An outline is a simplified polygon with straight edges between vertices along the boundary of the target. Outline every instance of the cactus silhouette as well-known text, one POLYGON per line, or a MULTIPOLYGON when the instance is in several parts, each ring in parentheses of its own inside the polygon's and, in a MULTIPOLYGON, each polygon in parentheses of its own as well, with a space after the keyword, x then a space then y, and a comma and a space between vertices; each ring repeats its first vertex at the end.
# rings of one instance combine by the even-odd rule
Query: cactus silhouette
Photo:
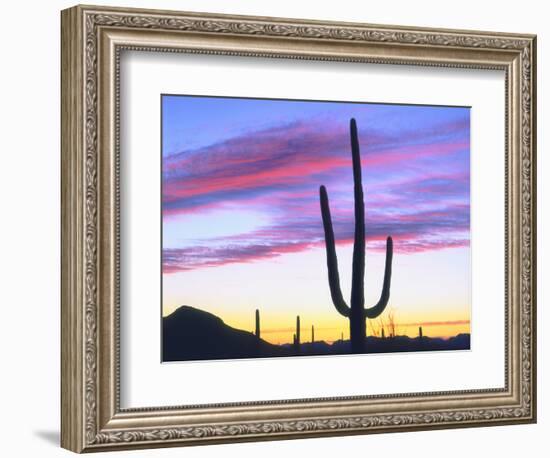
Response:
POLYGON ((311 328, 311 342, 313 343, 315 341, 314 336, 314 325, 312 325, 311 328))
POLYGON ((300 352, 300 318, 299 314, 296 318, 296 325, 295 342, 294 340, 295 348, 295 352, 298 353, 300 352))
POLYGON ((418 333, 419 338, 421 338, 422 340, 423 334, 422 326, 421 325, 418 329, 419 331, 419 335, 418 333))
POLYGON ((352 117, 350 124, 351 148, 353 165, 355 229, 352 268, 352 281, 350 306, 347 305, 342 295, 339 277, 334 235, 327 191, 324 185, 320 187, 320 202, 325 238, 329 286, 332 300, 337 311, 342 315, 349 318, 351 349, 351 353, 361 353, 365 351, 366 332, 366 318, 377 318, 384 310, 389 300, 393 251, 393 241, 391 237, 386 238, 386 260, 383 284, 380 300, 372 308, 364 309, 365 243, 365 226, 364 203, 359 145, 356 122, 352 117))
POLYGON ((258 309, 256 309, 255 314, 255 335, 259 340, 260 338, 260 314, 258 309))

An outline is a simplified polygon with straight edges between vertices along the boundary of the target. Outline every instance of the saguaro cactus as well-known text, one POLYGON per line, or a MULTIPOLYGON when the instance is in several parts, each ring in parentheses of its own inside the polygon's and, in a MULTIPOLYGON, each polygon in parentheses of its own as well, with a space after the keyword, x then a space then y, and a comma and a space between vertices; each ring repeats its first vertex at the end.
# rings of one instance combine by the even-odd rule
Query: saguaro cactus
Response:
POLYGON ((352 281, 350 307, 346 303, 341 292, 335 244, 335 240, 326 187, 320 186, 320 203, 324 229, 327 259, 328 275, 331 297, 336 310, 350 320, 350 337, 352 353, 361 353, 365 351, 366 331, 366 318, 377 318, 384 310, 389 300, 393 251, 393 241, 391 237, 386 238, 386 260, 383 284, 380 300, 372 308, 364 309, 365 243, 365 226, 364 203, 359 145, 355 118, 350 120, 351 147, 353 168, 354 186, 354 199, 355 229, 352 268, 352 281))
POLYGON ((315 341, 314 334, 314 325, 312 325, 311 328, 311 342, 313 343, 315 341))
POLYGON ((258 338, 256 339, 260 339, 260 314, 259 309, 256 309, 255 314, 255 336, 258 338))
POLYGON ((422 326, 421 325, 418 329, 418 334, 419 338, 421 338, 422 340, 423 334, 422 326))

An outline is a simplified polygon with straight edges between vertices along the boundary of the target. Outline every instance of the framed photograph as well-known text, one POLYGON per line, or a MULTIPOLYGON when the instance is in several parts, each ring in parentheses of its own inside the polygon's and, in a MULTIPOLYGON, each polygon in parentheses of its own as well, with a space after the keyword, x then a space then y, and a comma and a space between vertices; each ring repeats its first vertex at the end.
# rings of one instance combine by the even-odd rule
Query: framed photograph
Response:
POLYGON ((536 238, 535 85, 536 37, 530 35, 84 6, 62 11, 62 447, 78 452, 536 422, 536 238))

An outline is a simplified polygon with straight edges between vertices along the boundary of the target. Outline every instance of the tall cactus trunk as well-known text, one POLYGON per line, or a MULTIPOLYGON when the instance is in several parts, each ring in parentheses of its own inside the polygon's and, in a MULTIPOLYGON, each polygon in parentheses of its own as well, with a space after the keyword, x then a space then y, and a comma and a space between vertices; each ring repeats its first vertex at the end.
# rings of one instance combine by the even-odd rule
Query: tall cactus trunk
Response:
POLYGON ((260 313, 258 309, 256 309, 255 314, 255 335, 257 339, 260 339, 260 313))
POLYGON ((312 325, 311 328, 311 342, 313 343, 315 342, 314 331, 314 325, 312 325))
POLYGON ((332 301, 338 312, 350 320, 351 353, 361 353, 365 352, 366 332, 366 318, 375 318, 383 312, 389 300, 393 251, 393 241, 391 237, 386 238, 386 261, 382 292, 379 302, 374 306, 368 309, 364 308, 365 241, 365 225, 364 202, 359 144, 355 119, 350 120, 350 130, 354 185, 354 205, 355 227, 352 269, 351 306, 347 305, 341 293, 335 244, 335 240, 330 211, 328 196, 325 186, 320 186, 320 203, 324 230, 327 259, 328 277, 332 301))
POLYGON ((364 285, 365 263, 365 225, 364 202, 360 156, 356 124, 354 119, 350 124, 352 158, 354 185, 354 198, 355 232, 352 265, 352 273, 350 323, 350 333, 351 349, 352 353, 363 353, 364 349, 366 333, 366 320, 364 314, 364 285))

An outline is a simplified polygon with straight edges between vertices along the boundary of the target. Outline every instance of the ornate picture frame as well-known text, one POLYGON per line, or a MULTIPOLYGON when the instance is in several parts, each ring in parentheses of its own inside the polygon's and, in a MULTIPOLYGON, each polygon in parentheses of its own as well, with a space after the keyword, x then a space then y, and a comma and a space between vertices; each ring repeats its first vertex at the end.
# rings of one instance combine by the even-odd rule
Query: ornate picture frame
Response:
POLYGON ((79 452, 354 434, 536 422, 536 36, 528 35, 405 27, 86 6, 76 6, 62 12, 62 152, 62 250, 61 359, 62 363, 61 446, 79 452), (505 208, 505 298, 504 387, 475 390, 374 395, 292 399, 273 401, 121 409, 120 396, 120 263, 119 240, 120 57, 123 50, 258 57, 495 70, 505 72, 505 208))

